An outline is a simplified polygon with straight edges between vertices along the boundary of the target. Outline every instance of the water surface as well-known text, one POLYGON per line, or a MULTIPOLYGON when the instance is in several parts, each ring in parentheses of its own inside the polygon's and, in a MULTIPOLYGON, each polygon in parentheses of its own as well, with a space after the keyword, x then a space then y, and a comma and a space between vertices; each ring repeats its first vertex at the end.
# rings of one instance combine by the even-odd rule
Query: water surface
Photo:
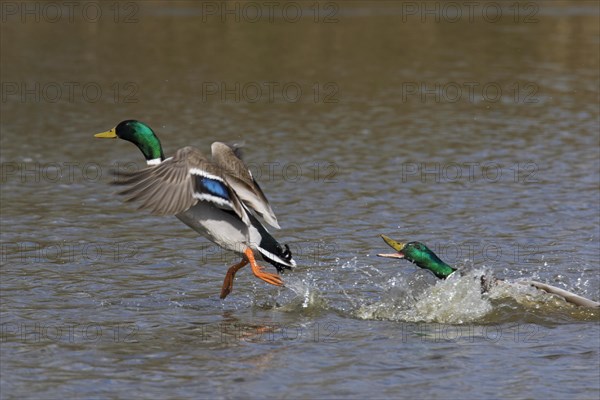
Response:
POLYGON ((402 2, 321 3, 318 14, 310 3, 299 3, 304 16, 294 23, 287 13, 253 22, 237 1, 239 20, 192 2, 143 2, 103 6, 99 20, 76 14, 54 22, 49 10, 39 10, 40 20, 5 12, 2 25, 1 212, 2 229, 1 306, 1 398, 175 397, 376 398, 394 397, 439 398, 596 398, 600 395, 599 311, 577 308, 521 285, 509 285, 482 296, 473 274, 483 272, 515 282, 532 277, 599 301, 599 215, 598 4, 588 1, 519 3, 516 10, 506 3, 498 20, 477 10, 472 21, 440 9, 436 15, 419 15, 426 3, 415 3, 417 15, 402 2), (232 294, 223 302, 218 297, 226 268, 238 259, 220 250, 172 217, 153 217, 121 203, 110 184, 110 168, 143 166, 143 157, 130 143, 94 139, 92 135, 129 118, 141 119, 156 129, 168 154, 189 144, 207 151, 213 140, 245 143, 245 159, 270 200, 283 228, 274 235, 292 248, 299 268, 283 277, 288 287, 280 289, 259 282, 247 269, 239 271, 232 294), (474 272, 442 283, 406 262, 375 257, 386 250, 380 232, 401 240, 422 240, 449 263, 474 272))

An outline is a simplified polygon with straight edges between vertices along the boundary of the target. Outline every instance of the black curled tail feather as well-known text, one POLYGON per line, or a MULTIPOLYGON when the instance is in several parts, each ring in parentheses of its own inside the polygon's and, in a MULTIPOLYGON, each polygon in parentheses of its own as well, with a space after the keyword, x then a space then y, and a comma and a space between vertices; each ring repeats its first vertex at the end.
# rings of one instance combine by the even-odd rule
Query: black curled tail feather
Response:
POLYGON ((292 254, 290 250, 288 245, 286 244, 284 244, 284 246, 286 250, 282 253, 282 257, 287 261, 291 261, 292 259, 292 254))
POLYGON ((280 243, 276 240, 252 214, 250 214, 250 219, 253 227, 257 229, 260 234, 261 240, 257 247, 263 259, 271 264, 276 268, 278 272, 282 272, 286 269, 291 269, 295 267, 296 263, 292 257, 292 253, 288 245, 286 244, 282 247, 280 243))
POLYGON ((282 272, 286 269, 291 270, 296 264, 292 257, 292 253, 287 244, 284 245, 285 249, 273 239, 273 242, 269 241, 266 244, 264 239, 258 247, 258 249, 264 260, 275 266, 278 272, 282 272))

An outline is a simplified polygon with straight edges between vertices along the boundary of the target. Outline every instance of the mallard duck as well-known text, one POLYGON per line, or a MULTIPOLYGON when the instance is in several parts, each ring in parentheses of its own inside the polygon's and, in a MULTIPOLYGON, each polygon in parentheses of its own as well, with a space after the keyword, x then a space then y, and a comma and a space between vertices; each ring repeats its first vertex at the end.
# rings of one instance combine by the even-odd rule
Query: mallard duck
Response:
POLYGON ((418 242, 400 243, 384 235, 380 235, 388 245, 397 251, 397 253, 385 254, 378 254, 379 257, 405 259, 416 264, 418 267, 426 269, 430 271, 437 277, 441 279, 446 279, 457 270, 444 262, 432 251, 422 243, 418 242))
MULTIPOLYGON (((377 254, 381 257, 400 259, 405 259, 415 264, 419 267, 431 271, 438 279, 446 279, 458 270, 443 261, 431 250, 427 246, 420 242, 412 242, 404 243, 396 241, 384 235, 381 235, 384 241, 397 252, 396 253, 384 254, 377 254)), ((519 281, 518 283, 532 286, 540 290, 563 297, 568 302, 581 306, 590 307, 600 307, 600 303, 594 301, 557 287, 539 282, 530 280, 526 281, 519 281)), ((496 278, 490 278, 483 275, 480 277, 482 294, 486 292, 499 282, 503 282, 503 280, 496 278)))
POLYGON ((211 144, 212 158, 208 159, 198 150, 192 147, 181 148, 170 158, 165 159, 160 140, 149 126, 137 120, 127 120, 118 124, 114 129, 94 135, 99 138, 119 138, 131 142, 137 146, 145 157, 148 167, 134 172, 116 171, 116 184, 129 186, 118 194, 127 196, 125 201, 139 202, 139 209, 145 209, 156 215, 174 215, 187 225, 219 246, 240 255, 242 260, 227 270, 220 296, 223 300, 232 291, 234 278, 237 271, 249 263, 256 277, 272 285, 283 286, 283 281, 278 275, 265 272, 256 262, 256 258, 269 262, 280 272, 296 265, 288 245, 282 247, 260 222, 254 214, 259 216, 272 227, 279 228, 277 219, 265 195, 234 147, 218 142, 211 144))

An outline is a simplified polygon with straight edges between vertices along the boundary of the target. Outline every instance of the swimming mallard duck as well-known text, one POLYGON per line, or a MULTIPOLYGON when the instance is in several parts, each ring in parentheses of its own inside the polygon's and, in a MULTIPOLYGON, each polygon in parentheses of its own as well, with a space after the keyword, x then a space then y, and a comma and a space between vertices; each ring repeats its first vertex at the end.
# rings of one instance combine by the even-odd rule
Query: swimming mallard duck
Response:
POLYGON ((441 279, 446 279, 457 270, 444 262, 432 251, 426 246, 419 242, 414 242, 404 243, 398 242, 384 235, 381 235, 385 242, 391 247, 395 249, 398 253, 386 254, 378 254, 379 257, 406 259, 420 267, 430 271, 437 277, 441 279))
POLYGON ((284 281, 277 275, 265 272, 256 262, 256 258, 269 262, 280 272, 296 265, 288 246, 282 247, 252 213, 258 214, 269 225, 279 228, 276 217, 266 197, 248 168, 240 158, 237 149, 220 142, 212 143, 212 159, 208 159, 198 150, 192 147, 181 148, 172 157, 165 159, 160 141, 151 128, 143 123, 135 120, 127 120, 118 124, 114 129, 94 135, 99 138, 119 138, 131 142, 137 146, 145 157, 148 167, 134 172, 116 171, 116 184, 130 186, 118 193, 127 196, 125 201, 138 201, 141 209, 146 209, 156 215, 174 215, 184 223, 216 244, 241 256, 242 260, 228 269, 221 291, 221 299, 225 298, 232 290, 234 277, 237 271, 249 263, 255 276, 271 285, 282 286, 284 281))
MULTIPOLYGON (((385 242, 396 251, 396 253, 386 254, 377 254, 381 257, 401 259, 405 259, 415 264, 419 267, 431 271, 438 279, 445 279, 458 270, 440 259, 435 253, 422 243, 418 242, 410 242, 406 243, 398 242, 382 234, 381 236, 385 242)), ((538 281, 519 281, 518 283, 532 286, 540 290, 563 297, 568 302, 581 306, 590 307, 600 307, 600 303, 594 301, 557 287, 539 282, 538 281)), ((483 275, 480 278, 482 289, 482 293, 487 292, 492 287, 503 280, 496 278, 489 278, 483 275)))

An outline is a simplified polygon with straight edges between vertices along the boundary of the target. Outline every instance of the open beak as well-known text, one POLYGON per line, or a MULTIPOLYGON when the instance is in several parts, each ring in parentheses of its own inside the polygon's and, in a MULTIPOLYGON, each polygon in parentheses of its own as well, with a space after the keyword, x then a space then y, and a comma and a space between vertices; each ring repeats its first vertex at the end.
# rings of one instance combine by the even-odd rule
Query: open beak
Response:
POLYGON ((116 132, 116 128, 111 129, 111 130, 95 134, 94 136, 97 138, 117 138, 116 132))
POLYGON ((405 246, 405 243, 399 242, 396 241, 382 234, 381 236, 386 243, 395 250, 397 251, 397 253, 385 254, 378 254, 379 257, 392 258, 396 258, 400 259, 404 258, 404 253, 403 255, 402 251, 405 246))

